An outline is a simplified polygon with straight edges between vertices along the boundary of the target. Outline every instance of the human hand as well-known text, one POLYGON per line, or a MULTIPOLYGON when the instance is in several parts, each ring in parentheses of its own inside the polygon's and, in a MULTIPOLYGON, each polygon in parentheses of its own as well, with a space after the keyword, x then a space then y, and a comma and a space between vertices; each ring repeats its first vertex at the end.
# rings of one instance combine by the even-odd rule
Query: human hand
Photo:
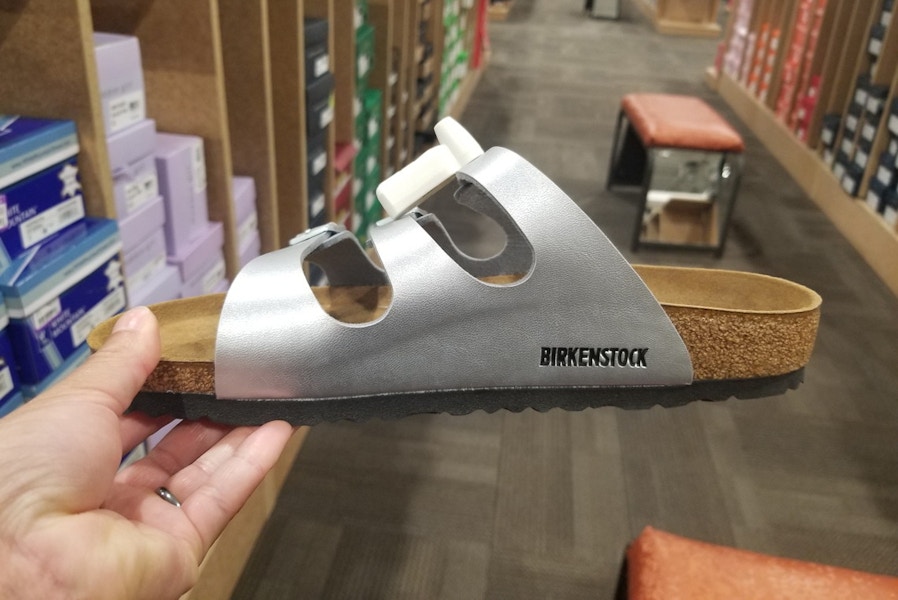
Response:
POLYGON ((175 427, 146 457, 117 473, 122 456, 171 419, 123 413, 159 359, 160 347, 157 320, 147 308, 136 308, 121 316, 106 344, 79 369, 57 385, 0 420, 0 598, 167 598, 180 596, 196 582, 199 564, 216 538, 275 463, 293 430, 286 422, 272 422, 259 427, 230 428, 203 422, 184 422, 175 427), (168 488, 181 502, 180 508, 163 500, 154 491, 161 486, 168 488))

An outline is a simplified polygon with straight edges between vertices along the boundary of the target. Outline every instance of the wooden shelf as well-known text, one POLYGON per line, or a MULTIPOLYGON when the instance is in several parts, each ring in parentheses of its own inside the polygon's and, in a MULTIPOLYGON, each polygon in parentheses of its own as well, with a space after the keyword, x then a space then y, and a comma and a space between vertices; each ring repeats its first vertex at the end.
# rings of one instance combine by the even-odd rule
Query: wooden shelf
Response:
POLYGON ((397 168, 391 160, 391 148, 388 144, 391 135, 394 139, 394 147, 397 128, 391 115, 399 110, 394 106, 391 92, 394 84, 398 86, 398 82, 391 82, 395 70, 397 80, 401 65, 394 63, 394 57, 402 57, 402 48, 396 43, 401 41, 394 31, 394 27, 401 25, 397 20, 399 2, 387 0, 370 0, 369 5, 369 21, 374 28, 375 38, 375 47, 374 52, 376 59, 369 78, 369 87, 381 91, 382 95, 381 136, 381 150, 380 165, 382 177, 386 177, 388 172, 397 168))
POLYGON ((754 133, 771 153, 786 169, 799 185, 830 219, 840 232, 844 235, 891 290, 898 296, 898 235, 877 215, 870 211, 865 202, 847 195, 829 168, 816 153, 799 140, 769 109, 729 76, 721 74, 718 84, 718 92, 740 118, 754 133))
POLYGON ((89 1, 85 0, 61 3, 50 0, 34 0, 27 3, 15 3, 0 6, 0 22, 15 23, 15 27, 4 27, 4 36, 0 54, 0 97, 5 114, 23 114, 37 117, 73 119, 78 127, 80 147, 79 168, 87 214, 94 216, 107 216, 114 213, 112 178, 109 168, 96 67, 94 59, 89 1), (53 46, 47 45, 47 40, 53 40, 53 46))
MULTIPOLYGON (((224 223, 227 276, 232 279, 238 271, 238 237, 233 202, 232 177, 239 174, 254 177, 262 251, 274 251, 308 226, 304 17, 322 17, 330 21, 329 59, 335 79, 335 114, 328 141, 328 161, 333 166, 335 141, 353 142, 356 70, 354 2, 339 0, 94 0, 29 0, 0 3, 0 74, 0 112, 75 121, 79 135, 79 164, 87 214, 96 217, 117 218, 108 159, 92 34, 96 30, 135 35, 140 42, 149 118, 154 118, 160 131, 200 136, 204 142, 210 219, 224 223)), ((433 46, 433 113, 437 110, 443 31, 443 0, 371 0, 371 19, 379 30, 373 80, 385 87, 385 110, 389 110, 390 75, 397 72, 398 114, 389 125, 396 140, 393 155, 384 152, 384 167, 399 168, 413 159, 414 134, 420 115, 414 113, 418 63, 415 59, 420 19, 429 10, 426 38, 433 46)), ((188 598, 229 598, 307 431, 299 430, 278 465, 215 544, 202 567, 200 581, 188 598)), ((459 116, 482 71, 470 70, 450 113, 459 116)), ((327 181, 328 215, 333 218, 333 175, 327 181)))
POLYGON ((235 174, 254 178, 257 198, 256 203, 262 254, 281 248, 278 212, 277 175, 275 153, 275 135, 269 43, 268 0, 219 0, 219 7, 224 75, 233 168, 235 174))
POLYGON ((272 96, 274 121, 280 240, 284 243, 308 227, 308 177, 306 165, 306 141, 307 133, 306 122, 304 44, 304 21, 303 2, 299 0, 268 0, 268 16, 272 78, 272 96))
MULTIPOLYGON (((209 216, 211 220, 223 222, 225 230, 224 248, 228 277, 233 279, 238 270, 239 256, 231 184, 233 173, 224 84, 222 53, 217 3, 213 0, 201 0, 185 3, 175 0, 91 0, 90 6, 94 30, 135 35, 140 42, 147 101, 147 114, 156 120, 158 131, 200 136, 204 142, 209 216)), ((115 217, 114 210, 100 216, 115 217)), ((90 18, 85 22, 90 28, 90 18)))
POLYGON ((637 7, 652 21, 655 28, 659 33, 673 35, 716 37, 721 34, 721 28, 717 22, 718 0, 634 0, 637 7))

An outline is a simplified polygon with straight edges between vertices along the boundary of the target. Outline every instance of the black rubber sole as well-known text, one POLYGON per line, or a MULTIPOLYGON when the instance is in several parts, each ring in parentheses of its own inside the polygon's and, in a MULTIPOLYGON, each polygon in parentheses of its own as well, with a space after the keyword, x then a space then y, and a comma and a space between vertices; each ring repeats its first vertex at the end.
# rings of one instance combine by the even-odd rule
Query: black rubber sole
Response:
POLYGON ((206 418, 216 422, 235 425, 255 425, 274 420, 284 420, 296 425, 313 425, 321 422, 342 420, 363 421, 373 418, 396 419, 415 414, 432 413, 467 414, 480 409, 490 413, 501 409, 517 412, 530 408, 543 412, 555 408, 571 411, 610 406, 628 409, 643 409, 655 406, 672 407, 695 401, 718 401, 732 398, 749 399, 779 395, 796 388, 803 382, 804 368, 774 377, 748 379, 699 381, 687 386, 665 387, 570 388, 506 388, 439 391, 321 399, 277 399, 221 400, 209 395, 145 392, 138 394, 129 410, 156 416, 166 415, 191 420, 206 418))

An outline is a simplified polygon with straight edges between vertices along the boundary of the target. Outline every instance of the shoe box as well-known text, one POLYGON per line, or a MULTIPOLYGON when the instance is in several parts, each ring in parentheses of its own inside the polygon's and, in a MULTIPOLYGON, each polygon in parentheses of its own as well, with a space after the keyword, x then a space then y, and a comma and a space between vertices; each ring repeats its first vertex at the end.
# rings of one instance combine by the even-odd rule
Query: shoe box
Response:
POLYGON ((146 118, 146 99, 139 41, 133 36, 96 32, 93 36, 95 55, 105 129, 108 136, 138 123, 146 118))
POLYGON ((335 222, 343 224, 349 230, 353 230, 353 223, 361 217, 354 214, 353 199, 353 181, 352 168, 358 150, 356 143, 338 143, 335 149, 334 165, 335 177, 335 189, 334 208, 335 222))
MULTIPOLYGON (((307 121, 306 153, 307 157, 307 181, 308 227, 315 227, 326 223, 328 219, 326 200, 326 185, 328 169, 327 143, 330 125, 333 119, 334 104, 333 95, 335 84, 328 57, 329 27, 328 21, 323 19, 305 19, 304 24, 305 48, 305 90, 307 121)), ((245 248, 241 247, 241 254, 245 248)))
POLYGON ((321 77, 312 81, 307 80, 305 93, 307 118, 307 136, 315 136, 326 130, 334 118, 333 93, 335 82, 334 76, 329 72, 321 77))
POLYGON ((251 260, 259 255, 261 250, 261 241, 258 229, 258 214, 256 206, 256 192, 254 180, 249 177, 233 177, 233 188, 235 207, 235 218, 237 225, 237 234, 239 265, 240 269, 251 260))
POLYGON ((124 219, 130 217, 159 196, 159 188, 155 157, 156 130, 155 121, 146 119, 107 137, 107 148, 113 181, 113 189, 117 218, 124 219))
POLYGON ((19 116, 0 116, 0 238, 0 271, 5 270, 16 259, 26 253, 33 253, 38 246, 80 222, 85 214, 77 160, 79 148, 74 122, 30 118, 19 116))
POLYGON ((0 300, 0 417, 4 416, 22 404, 24 399, 20 389, 20 385, 11 343, 6 331, 9 321, 8 315, 4 304, 0 300))
POLYGON ((87 218, 65 232, 41 244, 37 251, 22 256, 0 275, 0 287, 9 316, 8 333, 13 344, 15 359, 23 385, 39 385, 63 366, 66 360, 80 352, 89 333, 97 324, 121 311, 127 303, 119 255, 121 244, 117 225, 113 220, 87 218))
POLYGON ((203 139, 196 136, 165 133, 157 133, 155 154, 160 193, 163 197, 166 214, 166 242, 170 255, 182 255, 195 239, 206 232, 208 223, 207 186, 203 139))
POLYGON ((124 277, 130 307, 144 304, 139 299, 151 297, 160 301, 177 298, 180 291, 168 296, 171 288, 163 285, 166 256, 164 237, 166 220, 164 200, 160 193, 160 185, 156 159, 157 137, 156 122, 146 116, 144 84, 139 43, 136 37, 116 34, 96 33, 94 39, 100 94, 103 99, 107 148, 112 181, 116 215, 121 229, 124 277))
POLYGON ((205 230, 194 238, 190 245, 177 255, 168 257, 168 263, 177 267, 183 282, 182 293, 183 298, 213 293, 222 281, 225 281, 225 262, 223 250, 224 236, 222 223, 211 222, 206 224, 205 230))

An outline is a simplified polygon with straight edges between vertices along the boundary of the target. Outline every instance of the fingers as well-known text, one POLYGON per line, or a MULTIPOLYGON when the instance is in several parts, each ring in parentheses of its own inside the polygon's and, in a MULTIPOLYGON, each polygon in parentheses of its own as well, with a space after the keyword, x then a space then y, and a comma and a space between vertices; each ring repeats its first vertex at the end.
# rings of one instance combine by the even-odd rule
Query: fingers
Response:
POLYGON ((195 488, 188 492, 177 487, 182 483, 173 479, 170 488, 181 500, 184 513, 191 520, 202 544, 202 554, 206 552, 231 519, 242 506, 276 462, 293 431, 290 425, 281 421, 268 423, 258 428, 240 428, 235 430, 199 459, 196 464, 205 475, 195 472, 186 477, 184 483, 195 488))
POLYGON ((127 453, 131 451, 139 444, 155 433, 168 425, 174 420, 172 416, 151 417, 141 413, 134 412, 122 416, 120 420, 122 447, 123 452, 127 453))
POLYGON ((46 394, 47 400, 63 397, 68 401, 75 400, 96 402, 108 407, 121 415, 129 405, 160 359, 160 341, 157 321, 152 312, 145 307, 137 307, 121 315, 106 342, 86 363, 46 394))
POLYGON ((171 479, 184 469, 191 469, 194 462, 222 439, 228 432, 229 428, 204 421, 186 422, 181 423, 165 436, 156 447, 151 450, 149 454, 117 475, 117 481, 135 486, 153 489, 162 485, 173 485, 171 479))

